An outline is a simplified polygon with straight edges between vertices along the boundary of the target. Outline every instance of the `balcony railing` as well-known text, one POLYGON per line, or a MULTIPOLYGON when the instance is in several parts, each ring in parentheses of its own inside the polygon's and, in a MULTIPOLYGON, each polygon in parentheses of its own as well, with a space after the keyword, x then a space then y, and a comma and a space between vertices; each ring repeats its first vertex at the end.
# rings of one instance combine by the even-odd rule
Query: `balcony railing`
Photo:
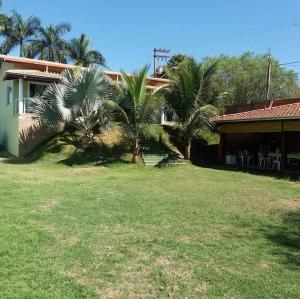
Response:
POLYGON ((32 98, 24 98, 23 102, 24 112, 25 113, 33 113, 33 103, 32 98))
MULTIPOLYGON (((32 103, 33 105, 32 98, 24 98, 23 101, 23 109, 22 109, 24 113, 33 113, 33 108, 32 103)), ((16 99, 15 104, 14 110, 15 114, 19 114, 19 99, 16 99)))

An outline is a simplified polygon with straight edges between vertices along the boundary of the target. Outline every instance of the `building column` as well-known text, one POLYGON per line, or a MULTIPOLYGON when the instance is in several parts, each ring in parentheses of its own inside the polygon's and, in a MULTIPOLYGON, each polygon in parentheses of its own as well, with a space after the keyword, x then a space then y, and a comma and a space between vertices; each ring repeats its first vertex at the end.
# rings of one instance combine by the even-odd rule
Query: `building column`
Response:
POLYGON ((224 164, 225 158, 225 134, 223 133, 220 134, 219 148, 218 155, 218 159, 220 164, 224 164))
POLYGON ((286 169, 287 164, 287 160, 286 143, 286 133, 287 132, 283 131, 281 133, 281 163, 280 168, 282 172, 283 170, 283 173, 286 169))
POLYGON ((19 78, 19 104, 18 106, 19 110, 19 114, 21 114, 25 113, 24 108, 24 96, 23 79, 21 78, 19 78))

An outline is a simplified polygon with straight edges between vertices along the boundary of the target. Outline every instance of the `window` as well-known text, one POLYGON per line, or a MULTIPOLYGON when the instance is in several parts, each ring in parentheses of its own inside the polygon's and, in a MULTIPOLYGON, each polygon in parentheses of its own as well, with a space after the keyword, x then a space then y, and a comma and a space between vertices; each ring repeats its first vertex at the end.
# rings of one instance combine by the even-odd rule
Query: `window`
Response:
POLYGON ((38 84, 30 83, 29 90, 29 95, 31 98, 35 96, 42 95, 42 94, 46 88, 48 86, 43 84, 38 84))
POLYGON ((12 88, 13 87, 9 86, 7 88, 7 105, 8 105, 12 104, 13 100, 12 88))

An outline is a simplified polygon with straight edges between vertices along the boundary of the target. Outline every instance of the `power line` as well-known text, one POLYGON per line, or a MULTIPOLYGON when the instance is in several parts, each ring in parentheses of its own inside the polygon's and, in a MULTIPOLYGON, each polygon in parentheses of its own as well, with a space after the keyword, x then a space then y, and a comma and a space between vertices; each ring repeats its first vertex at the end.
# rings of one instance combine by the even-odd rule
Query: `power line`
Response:
POLYGON ((300 63, 300 59, 299 61, 294 61, 285 63, 281 63, 278 65, 288 65, 298 63, 300 63))

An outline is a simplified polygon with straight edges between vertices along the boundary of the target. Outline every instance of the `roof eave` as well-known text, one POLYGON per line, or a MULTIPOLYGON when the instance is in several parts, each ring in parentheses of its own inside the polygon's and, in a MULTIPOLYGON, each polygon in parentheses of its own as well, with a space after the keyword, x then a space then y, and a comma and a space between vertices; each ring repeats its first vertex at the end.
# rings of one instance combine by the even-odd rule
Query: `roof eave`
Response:
POLYGON ((292 116, 282 117, 283 116, 268 118, 257 118, 247 119, 229 120, 215 120, 217 121, 212 120, 212 122, 217 123, 215 124, 230 123, 235 123, 246 122, 263 121, 281 120, 286 120, 299 119, 300 121, 300 115, 296 116, 292 116))
POLYGON ((53 78, 38 76, 29 75, 21 74, 20 75, 16 74, 5 74, 3 78, 3 81, 7 80, 22 79, 29 81, 43 82, 48 83, 57 82, 61 80, 61 78, 53 78))

